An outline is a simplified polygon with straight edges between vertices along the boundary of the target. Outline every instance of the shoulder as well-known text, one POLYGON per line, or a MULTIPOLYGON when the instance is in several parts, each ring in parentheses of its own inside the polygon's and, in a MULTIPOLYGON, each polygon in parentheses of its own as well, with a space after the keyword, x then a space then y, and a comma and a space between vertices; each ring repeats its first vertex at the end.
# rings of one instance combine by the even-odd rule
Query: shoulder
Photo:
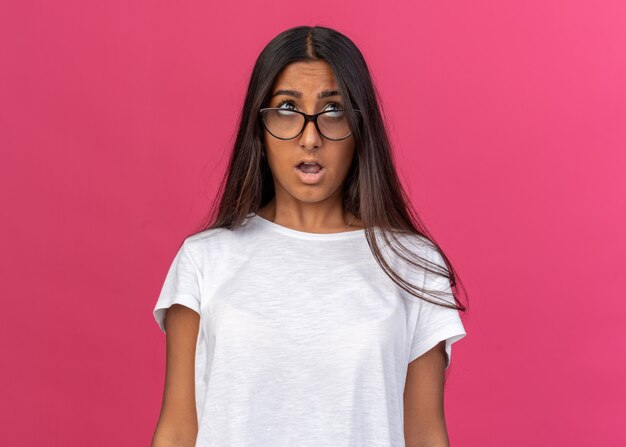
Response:
POLYGON ((224 239, 224 238, 228 238, 230 233, 233 231, 229 229, 224 227, 222 228, 213 228, 201 231, 197 233, 191 235, 185 238, 184 244, 190 247, 193 246, 200 246, 207 243, 211 243, 218 242, 224 239))
POLYGON ((410 280, 412 284, 418 284, 423 286, 428 285, 434 280, 446 275, 447 268, 440 250, 434 242, 426 236, 418 233, 394 232, 389 235, 389 239, 383 242, 383 250, 397 272, 402 276, 410 280))
POLYGON ((419 262, 425 275, 424 281, 428 281, 429 275, 433 275, 433 269, 436 273, 436 277, 446 273, 447 267, 440 249, 434 242, 424 235, 416 234, 408 234, 401 237, 403 245, 410 251, 412 255, 419 259, 419 262))
POLYGON ((435 244, 425 236, 417 233, 397 232, 390 232, 387 237, 388 239, 384 241, 385 248, 391 245, 401 252, 409 256, 417 257, 431 261, 437 256, 438 250, 435 244))
POLYGON ((223 256, 225 250, 228 250, 232 242, 234 232, 227 228, 212 228, 187 236, 183 241, 181 249, 188 254, 196 263, 201 264, 211 260, 213 258, 223 256))

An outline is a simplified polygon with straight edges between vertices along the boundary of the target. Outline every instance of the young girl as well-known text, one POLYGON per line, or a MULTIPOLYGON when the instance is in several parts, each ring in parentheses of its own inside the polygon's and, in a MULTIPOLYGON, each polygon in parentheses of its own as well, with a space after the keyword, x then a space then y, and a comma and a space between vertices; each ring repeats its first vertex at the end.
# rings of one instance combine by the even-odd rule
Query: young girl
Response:
POLYGON ((153 314, 166 336, 167 366, 162 408, 152 446, 312 446, 448 446, 443 404, 444 377, 451 358, 451 345, 466 335, 458 310, 465 310, 451 291, 456 282, 442 251, 425 232, 404 194, 392 161, 390 146, 367 65, 357 46, 343 34, 329 28, 300 26, 282 32, 265 47, 254 66, 216 215, 201 231, 185 238, 172 262, 153 314))

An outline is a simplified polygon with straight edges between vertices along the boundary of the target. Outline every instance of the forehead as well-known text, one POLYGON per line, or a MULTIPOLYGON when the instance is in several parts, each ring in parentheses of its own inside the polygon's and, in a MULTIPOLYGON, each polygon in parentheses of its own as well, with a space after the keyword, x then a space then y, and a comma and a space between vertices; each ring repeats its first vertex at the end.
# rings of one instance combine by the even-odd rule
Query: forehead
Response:
POLYGON ((280 72, 274 84, 274 90, 285 89, 299 90, 305 92, 315 92, 319 90, 336 87, 335 78, 332 70, 329 64, 321 60, 316 61, 295 62, 288 65, 280 72))

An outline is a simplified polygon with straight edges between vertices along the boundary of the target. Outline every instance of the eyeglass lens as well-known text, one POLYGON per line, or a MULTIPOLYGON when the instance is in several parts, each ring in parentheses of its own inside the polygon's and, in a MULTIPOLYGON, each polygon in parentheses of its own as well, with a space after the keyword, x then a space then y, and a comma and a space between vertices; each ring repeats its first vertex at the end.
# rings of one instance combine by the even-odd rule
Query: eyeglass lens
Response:
MULTIPOLYGON (((278 138, 288 139, 295 138, 302 130, 305 120, 304 116, 289 110, 266 110, 264 113, 264 121, 268 131, 278 138)), ((331 139, 341 139, 346 137, 351 133, 347 117, 343 111, 332 111, 318 115, 317 122, 319 129, 324 137, 331 139)))

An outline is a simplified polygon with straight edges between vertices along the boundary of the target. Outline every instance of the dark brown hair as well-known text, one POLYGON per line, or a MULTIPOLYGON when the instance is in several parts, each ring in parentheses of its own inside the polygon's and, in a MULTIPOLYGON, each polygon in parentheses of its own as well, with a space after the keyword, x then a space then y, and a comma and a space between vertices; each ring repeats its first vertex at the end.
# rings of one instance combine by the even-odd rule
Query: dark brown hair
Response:
POLYGON ((292 62, 324 60, 332 67, 338 89, 344 99, 344 106, 355 140, 355 150, 353 161, 344 183, 343 194, 344 210, 350 212, 362 221, 369 246, 379 265, 392 280, 411 295, 441 305, 463 311, 467 310, 458 299, 457 275, 446 256, 428 232, 410 203, 400 182, 392 160, 391 147, 379 106, 378 95, 363 55, 350 39, 338 31, 322 26, 298 26, 284 31, 271 40, 259 55, 253 69, 239 120, 237 134, 226 172, 220 184, 218 194, 208 214, 197 232, 218 228, 233 229, 242 224, 249 213, 258 211, 273 198, 275 193, 272 175, 266 160, 263 156, 263 127, 257 111, 268 105, 272 88, 279 73, 292 62), (424 269, 429 273, 449 280, 456 305, 451 304, 450 299, 439 302, 425 298, 440 295, 435 291, 423 289, 399 276, 384 259, 373 227, 379 228, 384 241, 402 260, 424 269), (403 245, 398 235, 416 237, 421 241, 425 241, 442 256, 437 263, 420 256, 403 245), (352 109, 360 109, 360 118, 352 109), (445 267, 441 265, 441 260, 445 261, 445 267))

